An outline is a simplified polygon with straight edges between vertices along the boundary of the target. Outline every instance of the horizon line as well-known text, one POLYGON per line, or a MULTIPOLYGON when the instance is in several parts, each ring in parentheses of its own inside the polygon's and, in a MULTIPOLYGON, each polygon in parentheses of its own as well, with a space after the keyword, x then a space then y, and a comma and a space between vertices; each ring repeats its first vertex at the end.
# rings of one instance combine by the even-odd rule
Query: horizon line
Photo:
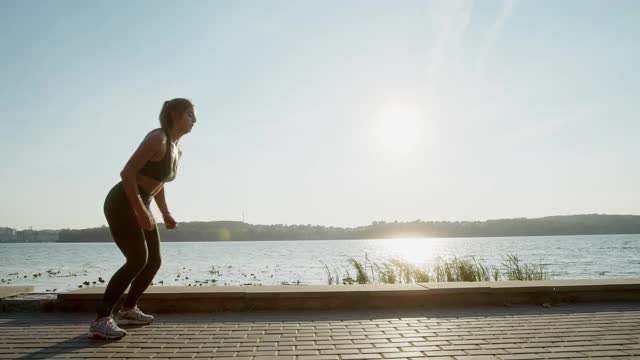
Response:
MULTIPOLYGON (((640 214, 616 214, 594 213, 584 213, 580 214, 550 215, 538 217, 517 217, 499 218, 480 220, 428 220, 418 219, 409 221, 391 220, 374 220, 369 223, 370 224, 347 227, 349 226, 335 226, 331 225, 292 223, 287 224, 283 223, 263 224, 254 224, 238 220, 206 220, 184 221, 179 221, 178 224, 183 223, 198 223, 221 222, 234 222, 257 226, 272 226, 276 225, 291 226, 317 226, 337 228, 356 228, 370 226, 377 222, 388 224, 390 223, 437 222, 448 222, 452 223, 457 222, 483 222, 505 220, 531 220, 558 217, 587 216, 640 216, 640 214)), ((7 226, 0 226, 0 228, 6 228, 18 231, 25 231, 29 230, 36 231, 50 231, 73 230, 78 230, 95 228, 108 227, 107 223, 92 227, 74 228, 59 228, 55 229, 49 228, 34 229, 31 227, 20 229, 7 226)), ((163 222, 156 222, 156 224, 163 224, 163 222)))

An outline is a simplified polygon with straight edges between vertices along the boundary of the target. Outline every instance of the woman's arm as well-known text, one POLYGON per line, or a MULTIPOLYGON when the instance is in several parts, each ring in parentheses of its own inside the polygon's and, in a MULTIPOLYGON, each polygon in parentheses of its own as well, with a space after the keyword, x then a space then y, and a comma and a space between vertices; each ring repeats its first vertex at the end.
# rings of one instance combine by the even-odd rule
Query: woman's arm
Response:
POLYGON ((168 214, 170 213, 167 206, 164 191, 164 185, 160 190, 154 197, 156 203, 162 214, 168 214))
POLYGON ((176 227, 176 222, 173 218, 167 206, 166 201, 164 190, 164 185, 160 190, 154 197, 156 203, 162 214, 165 225, 167 229, 172 229, 176 227))
POLYGON ((153 158, 155 154, 163 150, 164 136, 161 132, 154 131, 145 138, 128 161, 120 174, 125 192, 132 208, 136 214, 143 229, 150 230, 153 226, 153 217, 145 207, 139 195, 136 177, 139 171, 147 161, 153 158))

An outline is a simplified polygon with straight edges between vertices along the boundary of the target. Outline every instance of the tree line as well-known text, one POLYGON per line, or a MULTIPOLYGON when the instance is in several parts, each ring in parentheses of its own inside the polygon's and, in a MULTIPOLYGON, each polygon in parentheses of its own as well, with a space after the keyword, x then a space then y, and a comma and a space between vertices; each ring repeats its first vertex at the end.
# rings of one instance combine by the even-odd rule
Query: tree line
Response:
MULTIPOLYGON (((610 234, 640 234, 640 216, 632 215, 605 215, 592 214, 586 215, 555 216, 531 219, 527 218, 520 218, 478 221, 427 221, 395 222, 375 221, 370 225, 351 228, 313 225, 287 225, 283 224, 265 225, 257 225, 236 221, 181 222, 176 230, 166 231, 162 225, 158 226, 163 241, 245 241, 268 240, 311 240, 342 239, 371 239, 405 237, 486 237, 519 236, 572 235, 610 234)), ((102 227, 83 229, 64 229, 59 232, 59 242, 97 242, 112 241, 108 227, 102 227)))

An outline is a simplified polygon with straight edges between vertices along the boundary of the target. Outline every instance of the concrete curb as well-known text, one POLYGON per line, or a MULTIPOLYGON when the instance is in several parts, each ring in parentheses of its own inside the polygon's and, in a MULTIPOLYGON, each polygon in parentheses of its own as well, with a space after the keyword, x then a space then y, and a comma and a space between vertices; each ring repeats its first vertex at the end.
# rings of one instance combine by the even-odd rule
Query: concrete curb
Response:
POLYGON ((30 293, 28 294, 20 294, 0 299, 0 312, 49 312, 58 310, 58 300, 56 294, 48 293, 30 293))
MULTIPOLYGON (((277 310, 320 310, 337 309, 427 307, 449 307, 479 305, 507 306, 518 304, 533 304, 551 306, 563 303, 595 302, 640 301, 640 279, 608 279, 604 280, 558 280, 534 281, 466 282, 403 284, 327 286, 236 286, 184 287, 156 286, 148 288, 139 301, 145 311, 160 313, 175 312, 277 310)), ((104 292, 105 287, 92 287, 59 294, 32 294, 12 296, 0 300, 0 311, 94 311, 104 292)))

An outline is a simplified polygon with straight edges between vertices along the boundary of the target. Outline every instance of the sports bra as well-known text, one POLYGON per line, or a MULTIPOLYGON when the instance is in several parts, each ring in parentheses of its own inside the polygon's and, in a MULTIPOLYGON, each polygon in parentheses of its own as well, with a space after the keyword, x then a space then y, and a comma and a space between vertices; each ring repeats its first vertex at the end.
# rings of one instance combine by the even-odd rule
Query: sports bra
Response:
POLYGON ((170 182, 176 178, 178 158, 176 153, 174 150, 175 145, 170 140, 168 135, 165 131, 166 139, 166 149, 164 157, 157 161, 150 160, 146 162, 139 172, 141 174, 161 182, 170 182))

